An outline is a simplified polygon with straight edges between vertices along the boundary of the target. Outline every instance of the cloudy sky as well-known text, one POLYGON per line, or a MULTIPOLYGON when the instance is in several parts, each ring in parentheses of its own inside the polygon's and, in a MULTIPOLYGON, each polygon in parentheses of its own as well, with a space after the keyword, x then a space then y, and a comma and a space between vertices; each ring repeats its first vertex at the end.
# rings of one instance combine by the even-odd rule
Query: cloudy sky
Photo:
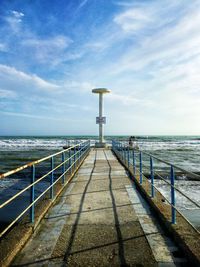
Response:
POLYGON ((112 93, 105 96, 105 113, 107 117, 106 134, 130 134, 135 135, 172 134, 200 134, 200 0, 175 0, 36 0, 0 0, 0 135, 43 135, 98 134, 98 129, 95 120, 98 110, 98 96, 91 93, 91 89, 97 87, 105 87, 111 89, 112 93))

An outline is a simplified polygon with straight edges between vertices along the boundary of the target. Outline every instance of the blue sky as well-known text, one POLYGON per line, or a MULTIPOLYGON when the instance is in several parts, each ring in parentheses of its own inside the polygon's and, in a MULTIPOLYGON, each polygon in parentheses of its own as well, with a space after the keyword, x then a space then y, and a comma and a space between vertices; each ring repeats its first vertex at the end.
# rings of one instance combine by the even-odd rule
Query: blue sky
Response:
POLYGON ((200 132, 200 0, 174 0, 78 0, 11 0, 1 0, 0 7, 0 135, 43 135, 98 134, 98 128, 95 122, 95 118, 98 114, 98 96, 91 93, 92 88, 99 87, 106 87, 112 90, 111 94, 105 96, 105 113, 107 117, 106 134, 129 134, 133 135, 172 134, 192 134, 197 136, 200 132))

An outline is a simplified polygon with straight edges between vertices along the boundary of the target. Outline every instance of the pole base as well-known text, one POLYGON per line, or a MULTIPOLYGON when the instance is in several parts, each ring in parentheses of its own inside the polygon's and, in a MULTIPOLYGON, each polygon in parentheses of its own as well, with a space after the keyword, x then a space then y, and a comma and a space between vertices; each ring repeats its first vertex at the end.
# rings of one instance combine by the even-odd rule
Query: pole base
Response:
POLYGON ((96 148, 106 148, 107 147, 107 143, 103 142, 99 143, 101 142, 96 142, 95 145, 96 148))

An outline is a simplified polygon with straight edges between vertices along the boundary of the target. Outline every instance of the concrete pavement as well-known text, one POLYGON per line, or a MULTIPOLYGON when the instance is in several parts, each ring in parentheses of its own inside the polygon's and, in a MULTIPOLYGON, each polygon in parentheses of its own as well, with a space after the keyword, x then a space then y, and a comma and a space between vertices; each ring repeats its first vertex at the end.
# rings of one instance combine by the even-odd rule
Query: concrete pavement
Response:
MULTIPOLYGON (((141 223, 153 220, 143 216, 141 220, 141 209, 137 209, 141 204, 140 198, 135 197, 136 192, 125 170, 110 150, 102 149, 92 149, 90 153, 68 187, 63 194, 59 197, 57 202, 45 218, 40 227, 22 250, 13 263, 13 266, 139 266, 175 266, 174 261, 179 264, 180 261, 174 259, 173 252, 177 250, 171 242, 166 243, 162 233, 158 233, 160 228, 147 224, 141 228, 141 223), (155 240, 155 235, 160 237, 155 240), (160 250, 155 251, 158 246, 160 250), (153 242, 151 239, 151 234, 153 237, 153 242)), ((148 216, 152 217, 149 211, 148 216)), ((141 205, 145 209, 144 204, 141 205)))

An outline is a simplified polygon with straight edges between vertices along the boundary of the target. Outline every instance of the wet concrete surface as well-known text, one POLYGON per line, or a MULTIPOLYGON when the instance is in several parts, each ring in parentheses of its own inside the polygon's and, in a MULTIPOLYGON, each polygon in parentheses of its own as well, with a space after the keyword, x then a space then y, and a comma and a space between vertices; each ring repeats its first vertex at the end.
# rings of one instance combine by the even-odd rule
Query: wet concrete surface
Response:
POLYGON ((127 191, 127 186, 130 188, 132 184, 125 171, 110 150, 97 149, 93 149, 72 181, 69 187, 59 198, 59 200, 43 221, 41 226, 14 261, 12 266, 139 266, 159 266, 157 261, 135 211, 134 206, 127 191))

